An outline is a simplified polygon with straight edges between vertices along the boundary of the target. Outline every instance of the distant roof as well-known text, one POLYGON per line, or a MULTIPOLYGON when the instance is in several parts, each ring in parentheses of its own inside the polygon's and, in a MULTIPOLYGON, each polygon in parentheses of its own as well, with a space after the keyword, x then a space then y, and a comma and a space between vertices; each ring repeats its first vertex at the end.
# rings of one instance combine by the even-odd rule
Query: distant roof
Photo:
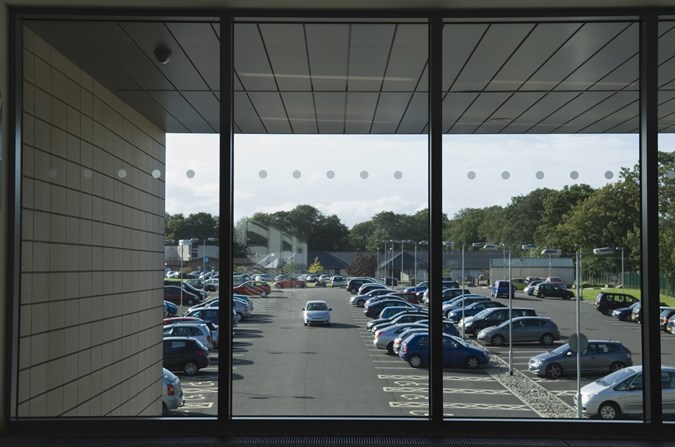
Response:
MULTIPOLYGON (((552 267, 573 267, 574 265, 573 258, 551 258, 550 260, 547 258, 523 258, 519 257, 517 258, 511 258, 511 267, 548 267, 549 265, 552 267)), ((503 258, 492 258, 490 262, 490 267, 503 267, 509 265, 509 259, 504 260, 503 258)))

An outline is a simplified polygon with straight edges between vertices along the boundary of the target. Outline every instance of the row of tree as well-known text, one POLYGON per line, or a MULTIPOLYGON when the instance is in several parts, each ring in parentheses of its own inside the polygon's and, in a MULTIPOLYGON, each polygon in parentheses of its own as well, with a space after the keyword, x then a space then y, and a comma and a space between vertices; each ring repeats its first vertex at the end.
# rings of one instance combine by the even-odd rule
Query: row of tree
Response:
MULTIPOLYGON (((453 241, 455 249, 463 245, 467 251, 480 249, 474 243, 502 244, 510 248, 515 256, 534 256, 544 248, 559 248, 565 256, 573 256, 579 249, 584 256, 584 270, 590 273, 618 272, 621 268, 620 255, 603 257, 589 256, 595 247, 623 247, 625 271, 639 271, 640 249, 640 191, 638 166, 621 169, 618 181, 596 189, 584 184, 567 186, 560 190, 541 188, 513 198, 508 205, 463 209, 450 219, 444 214, 444 239, 453 241), (534 244, 537 248, 531 251, 521 249, 523 244, 534 244)), ((302 204, 291 210, 271 213, 256 213, 248 219, 264 225, 272 225, 307 242, 310 250, 346 251, 375 251, 383 247, 382 241, 391 240, 428 241, 429 213, 426 209, 410 215, 386 211, 375 214, 370 220, 356 224, 350 229, 335 215, 326 216, 313 206, 302 204)), ((675 172, 675 155, 671 153, 660 153, 660 191, 659 198, 661 250, 660 248, 661 271, 675 271, 675 182, 671 173, 675 172)), ((198 213, 185 217, 180 214, 166 216, 166 238, 177 239, 194 237, 205 238, 217 236, 218 218, 206 213, 198 213)), ((235 241, 245 254, 245 241, 235 241)))

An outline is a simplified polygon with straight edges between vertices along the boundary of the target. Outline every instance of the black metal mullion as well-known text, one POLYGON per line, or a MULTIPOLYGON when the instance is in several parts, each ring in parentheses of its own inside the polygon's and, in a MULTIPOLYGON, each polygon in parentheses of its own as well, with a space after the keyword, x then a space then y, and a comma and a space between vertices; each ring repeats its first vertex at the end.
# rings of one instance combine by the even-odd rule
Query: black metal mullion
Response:
POLYGON ((640 174, 641 196, 641 260, 642 282, 641 286, 642 306, 643 395, 644 421, 655 427, 660 426, 663 422, 662 399, 662 390, 660 378, 661 352, 659 322, 659 254, 658 189, 658 14, 651 13, 641 17, 640 28, 640 174))

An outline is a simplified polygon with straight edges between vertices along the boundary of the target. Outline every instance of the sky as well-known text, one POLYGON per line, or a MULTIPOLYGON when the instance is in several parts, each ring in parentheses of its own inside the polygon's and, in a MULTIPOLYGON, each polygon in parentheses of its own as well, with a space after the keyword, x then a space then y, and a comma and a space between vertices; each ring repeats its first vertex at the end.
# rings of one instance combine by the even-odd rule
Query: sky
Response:
MULTIPOLYGON (((336 215, 350 228, 382 211, 410 214, 428 207, 427 137, 422 135, 236 135, 234 161, 235 221, 258 212, 269 213, 292 209, 299 204, 311 204, 325 215, 336 215)), ((444 136, 443 155, 443 210, 450 218, 461 209, 508 204, 513 197, 526 194, 537 188, 559 189, 566 185, 586 183, 596 188, 617 180, 620 167, 631 167, 639 161, 638 135, 586 135, 478 135, 444 136)), ((206 212, 219 215, 218 134, 168 134, 167 139, 166 182, 166 211, 172 214, 206 212)), ((661 150, 673 148, 673 139, 660 142, 661 150)))

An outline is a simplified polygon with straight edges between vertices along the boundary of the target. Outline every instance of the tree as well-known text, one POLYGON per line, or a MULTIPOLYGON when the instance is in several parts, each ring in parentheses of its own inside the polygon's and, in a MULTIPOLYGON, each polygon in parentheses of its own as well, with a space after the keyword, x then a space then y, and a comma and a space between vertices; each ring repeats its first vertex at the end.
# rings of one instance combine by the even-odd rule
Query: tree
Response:
POLYGON ((367 255, 360 251, 359 251, 346 268, 347 274, 351 276, 365 276, 374 277, 377 269, 377 261, 375 256, 371 254, 367 255))
POLYGON ((318 257, 316 257, 314 261, 308 268, 308 272, 311 273, 315 274, 323 272, 324 268, 321 264, 318 257))

